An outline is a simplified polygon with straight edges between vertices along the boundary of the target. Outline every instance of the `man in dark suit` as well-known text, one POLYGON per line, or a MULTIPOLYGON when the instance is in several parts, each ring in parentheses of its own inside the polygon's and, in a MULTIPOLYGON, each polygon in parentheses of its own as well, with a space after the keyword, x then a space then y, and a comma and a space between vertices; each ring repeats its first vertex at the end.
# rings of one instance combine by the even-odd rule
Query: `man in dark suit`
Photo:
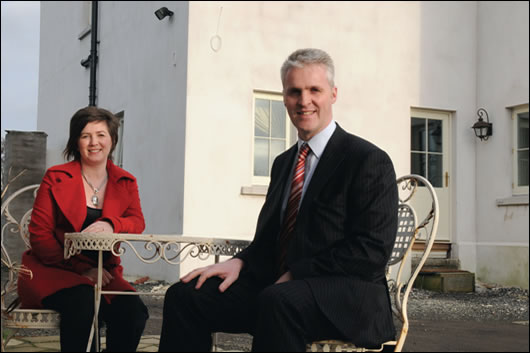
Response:
POLYGON ((194 270, 173 286, 166 293, 160 351, 206 351, 211 348, 211 332, 250 332, 254 337, 252 351, 304 351, 306 343, 320 339, 342 339, 370 347, 394 338, 395 332, 385 277, 385 267, 392 249, 397 227, 397 190, 393 165, 387 154, 372 144, 343 130, 332 118, 332 107, 337 97, 337 89, 334 84, 334 65, 328 54, 318 49, 302 49, 294 52, 287 59, 281 69, 284 103, 292 122, 298 131, 299 142, 275 159, 271 173, 271 179, 265 203, 260 213, 254 240, 246 249, 228 261, 194 270))

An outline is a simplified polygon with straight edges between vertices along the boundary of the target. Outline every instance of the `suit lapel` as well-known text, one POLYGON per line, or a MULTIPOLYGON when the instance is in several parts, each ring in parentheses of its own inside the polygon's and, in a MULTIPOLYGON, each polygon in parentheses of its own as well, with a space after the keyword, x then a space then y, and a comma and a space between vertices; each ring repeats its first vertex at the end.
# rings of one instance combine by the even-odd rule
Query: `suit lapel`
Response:
POLYGON ((285 188, 288 183, 286 178, 289 178, 289 173, 294 162, 294 157, 295 159, 298 149, 296 144, 289 149, 287 154, 285 160, 281 161, 281 168, 278 176, 274 182, 274 185, 270 186, 274 189, 270 190, 281 200, 281 196, 285 194, 285 188))
POLYGON ((348 134, 337 124, 336 130, 331 137, 327 145, 315 170, 300 206, 300 214, 304 211, 307 206, 306 206, 320 191, 326 184, 333 174, 335 170, 345 158, 345 153, 342 147, 344 139, 348 134))
POLYGON ((289 173, 298 149, 296 143, 284 154, 277 158, 281 158, 279 161, 279 174, 270 182, 266 205, 262 208, 268 211, 266 216, 268 218, 273 216, 277 218, 273 219, 278 222, 280 221, 280 215, 283 196, 285 193, 285 188, 287 184, 287 178, 289 177, 289 173))

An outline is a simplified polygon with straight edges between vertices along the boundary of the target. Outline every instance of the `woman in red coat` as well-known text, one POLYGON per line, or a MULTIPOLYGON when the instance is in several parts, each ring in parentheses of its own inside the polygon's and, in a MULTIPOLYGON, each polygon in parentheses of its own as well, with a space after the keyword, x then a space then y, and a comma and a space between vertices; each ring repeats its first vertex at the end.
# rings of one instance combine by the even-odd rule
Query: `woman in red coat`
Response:
MULTIPOLYGON (((60 329, 61 351, 85 351, 94 314, 94 285, 97 281, 97 252, 84 252, 67 260, 64 259, 64 233, 73 232, 141 233, 145 226, 135 177, 112 163, 111 156, 118 140, 118 119, 109 111, 95 107, 86 107, 76 112, 70 122, 70 135, 64 154, 67 160, 73 158, 71 162, 50 168, 46 173, 41 184, 34 204, 29 228, 31 249, 24 253, 22 263, 32 271, 33 277, 19 276, 18 289, 22 307, 52 309, 58 311, 61 317, 60 329)), ((119 296, 105 296, 100 308, 100 317, 107 323, 107 351, 135 351, 148 318, 147 308, 138 296, 123 295, 119 296)), ((108 253, 104 255, 103 290, 118 291, 134 291, 133 287, 124 279, 120 258, 108 253)))

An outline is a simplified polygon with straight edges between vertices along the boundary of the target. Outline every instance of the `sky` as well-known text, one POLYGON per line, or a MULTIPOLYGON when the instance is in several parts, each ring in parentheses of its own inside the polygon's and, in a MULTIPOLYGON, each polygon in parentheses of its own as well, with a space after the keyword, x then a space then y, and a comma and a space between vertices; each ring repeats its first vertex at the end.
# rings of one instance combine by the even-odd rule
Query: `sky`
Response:
POLYGON ((1 123, 2 137, 5 137, 5 130, 35 131, 37 127, 38 63, 39 58, 40 10, 40 1, 1 1, 1 123))

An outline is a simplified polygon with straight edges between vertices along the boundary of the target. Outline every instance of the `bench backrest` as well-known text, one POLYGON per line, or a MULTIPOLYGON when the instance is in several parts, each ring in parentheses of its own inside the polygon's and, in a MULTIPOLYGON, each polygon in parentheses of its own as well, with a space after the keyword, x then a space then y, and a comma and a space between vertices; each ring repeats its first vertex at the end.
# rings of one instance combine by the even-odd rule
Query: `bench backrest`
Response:
POLYGON ((394 248, 388 264, 387 278, 392 297, 392 308, 395 315, 402 323, 402 327, 396 346, 396 351, 401 351, 408 331, 407 303, 409 295, 415 281, 430 253, 436 237, 439 219, 439 206, 436 193, 430 182, 422 176, 412 174, 403 176, 397 179, 397 183, 399 195, 398 226, 394 248), (410 277, 403 279, 405 270, 409 265, 407 258, 411 256, 413 244, 420 239, 423 243, 423 249, 417 255, 420 259, 417 266, 411 270, 410 277), (391 278, 390 266, 400 263, 396 278, 391 278), (417 222, 417 214, 421 214, 424 218, 421 222, 417 222), (415 210, 412 206, 428 208, 424 210, 415 210))
POLYGON ((17 266, 17 261, 14 255, 21 255, 23 251, 30 248, 28 227, 30 222, 33 203, 39 184, 35 184, 21 188, 2 201, 1 208, 2 223, 1 240, 1 252, 2 265, 10 269, 14 266, 17 266), (30 201, 29 207, 22 210, 14 210, 19 202, 24 201, 28 202, 28 198, 30 201))

